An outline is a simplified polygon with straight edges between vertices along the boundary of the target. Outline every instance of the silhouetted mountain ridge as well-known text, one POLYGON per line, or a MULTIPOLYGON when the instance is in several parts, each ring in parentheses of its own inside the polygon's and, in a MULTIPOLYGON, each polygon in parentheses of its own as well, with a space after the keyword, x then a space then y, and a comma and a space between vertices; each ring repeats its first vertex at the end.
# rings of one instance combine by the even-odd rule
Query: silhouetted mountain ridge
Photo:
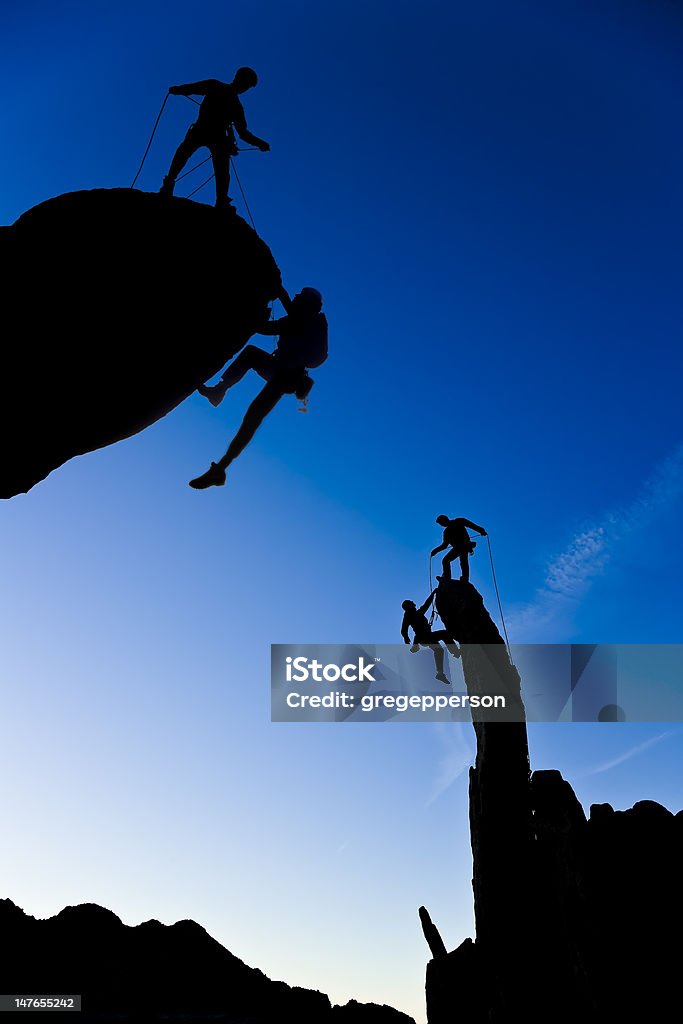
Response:
POLYGON ((232 1024, 269 1024, 286 1019, 309 1024, 412 1024, 412 1018, 388 1006, 350 1002, 343 1006, 333 1006, 325 994, 271 980, 260 970, 247 966, 191 919, 165 925, 153 919, 132 927, 124 924, 114 913, 94 903, 66 907, 53 917, 41 921, 26 914, 8 899, 0 900, 0 933, 5 951, 0 968, 0 990, 7 993, 54 994, 79 994, 84 998, 80 1021, 111 1019, 154 1020, 158 1018, 201 1021, 216 1020, 232 1024))
POLYGON ((240 216, 188 200, 124 189, 96 189, 65 194, 36 206, 0 232, 0 264, 4 317, 4 359, 0 398, 0 421, 6 449, 0 471, 0 498, 26 491, 69 458, 134 435, 171 411, 239 351, 268 313, 266 304, 278 294, 282 277, 268 247, 240 216))

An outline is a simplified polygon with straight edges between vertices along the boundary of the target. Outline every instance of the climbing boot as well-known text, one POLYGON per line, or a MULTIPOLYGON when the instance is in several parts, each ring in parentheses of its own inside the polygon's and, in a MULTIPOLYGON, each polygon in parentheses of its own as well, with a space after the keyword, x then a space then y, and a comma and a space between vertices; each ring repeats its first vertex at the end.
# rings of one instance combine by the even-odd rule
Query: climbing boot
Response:
POLYGON ((218 210, 236 212, 234 207, 232 204, 233 202, 231 198, 227 196, 216 198, 215 207, 218 210))
POLYGON ((211 486, 223 486, 226 481, 226 475, 225 470, 216 463, 212 462, 210 469, 200 476, 190 481, 189 486, 195 489, 205 489, 211 486))
POLYGON ((450 681, 445 674, 441 673, 437 673, 435 677, 437 680, 442 682, 442 683, 450 685, 450 681))
POLYGON ((174 189, 175 183, 175 179, 165 175, 162 185, 160 189, 160 194, 169 197, 173 196, 174 189))
POLYGON ((214 407, 218 407, 221 403, 228 389, 222 382, 213 386, 199 385, 196 391, 208 400, 214 407))

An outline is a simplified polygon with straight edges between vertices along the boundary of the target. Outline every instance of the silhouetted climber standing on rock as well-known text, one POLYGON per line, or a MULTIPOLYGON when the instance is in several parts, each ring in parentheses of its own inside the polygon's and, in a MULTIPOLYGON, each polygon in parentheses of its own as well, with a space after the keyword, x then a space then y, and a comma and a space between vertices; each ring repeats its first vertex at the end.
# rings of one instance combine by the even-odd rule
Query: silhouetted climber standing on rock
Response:
POLYGON ((482 536, 486 536, 486 530, 465 518, 450 519, 444 515, 439 515, 435 522, 444 528, 443 543, 431 551, 431 558, 448 547, 452 548, 442 560, 444 578, 451 579, 451 562, 457 558, 461 561, 461 581, 469 582, 469 556, 474 550, 476 543, 472 541, 467 531, 468 528, 476 531, 482 536))
POLYGON ((411 627, 415 633, 411 649, 415 652, 422 646, 429 646, 433 652, 436 670, 436 679, 448 685, 449 680, 444 671, 444 651, 440 644, 442 640, 446 642, 450 654, 454 657, 460 657, 460 651, 457 644, 446 629, 436 630, 432 629, 426 617, 426 613, 433 601, 436 590, 434 590, 419 609, 411 599, 403 601, 402 606, 404 613, 401 629, 401 634, 406 644, 411 644, 410 636, 408 631, 411 627))
POLYGON ((196 490, 225 484, 227 466, 243 451, 264 419, 285 394, 293 394, 302 401, 307 397, 314 383, 306 369, 321 366, 328 356, 328 322, 322 310, 322 296, 316 288, 305 287, 292 300, 283 288, 279 297, 288 315, 267 323, 257 331, 261 334, 280 336, 275 351, 271 354, 253 345, 247 345, 233 361, 215 386, 200 386, 197 390, 216 407, 221 403, 228 389, 238 382, 250 370, 255 370, 267 383, 250 405, 239 429, 224 456, 201 476, 189 482, 196 490))
POLYGON ((227 208, 231 202, 228 193, 230 178, 230 158, 238 153, 235 137, 235 130, 240 138, 264 152, 270 151, 270 144, 249 132, 240 95, 257 84, 258 79, 255 71, 247 66, 238 69, 231 84, 212 79, 171 87, 168 92, 174 95, 204 95, 197 120, 189 129, 174 156, 168 173, 164 179, 160 192, 165 195, 172 196, 176 179, 191 156, 201 147, 207 147, 211 154, 216 184, 216 207, 227 208))

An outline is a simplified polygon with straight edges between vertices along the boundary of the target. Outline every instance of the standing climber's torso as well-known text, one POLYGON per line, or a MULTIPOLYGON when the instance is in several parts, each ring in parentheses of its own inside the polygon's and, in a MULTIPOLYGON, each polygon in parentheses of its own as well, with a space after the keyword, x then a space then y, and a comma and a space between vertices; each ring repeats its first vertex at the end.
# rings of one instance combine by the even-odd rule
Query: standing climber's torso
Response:
POLYGON ((233 85, 216 80, 205 96, 200 106, 196 127, 202 134, 213 135, 223 135, 235 121, 243 115, 243 108, 233 85))
POLYGON ((444 535, 443 539, 445 543, 459 550, 469 543, 470 538, 462 519, 458 518, 450 521, 448 526, 444 529, 444 535))

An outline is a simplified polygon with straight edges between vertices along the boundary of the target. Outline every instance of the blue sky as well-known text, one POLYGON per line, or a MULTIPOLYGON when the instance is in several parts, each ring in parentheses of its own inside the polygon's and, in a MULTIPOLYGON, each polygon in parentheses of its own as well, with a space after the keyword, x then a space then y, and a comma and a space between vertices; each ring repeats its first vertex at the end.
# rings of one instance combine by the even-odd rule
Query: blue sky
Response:
MULTIPOLYGON (((56 5, 26 1, 2 6, 0 223, 61 191, 130 184, 167 86, 254 65, 262 81, 244 100, 251 129, 271 142, 272 153, 241 155, 238 166, 258 229, 271 246, 289 287, 320 286, 330 322, 331 358, 317 376, 308 417, 284 401, 234 468, 226 489, 194 494, 185 483, 221 452, 258 384, 245 380, 217 412, 197 396, 139 437, 75 461, 2 509, 4 738, 0 787, 12 838, 0 852, 1 893, 40 917, 86 899, 108 905, 128 923, 193 917, 241 958, 280 979, 328 990, 334 999, 385 1000, 421 1018, 425 947, 415 912, 425 902, 451 948, 472 930, 465 769, 474 749, 468 729, 270 725, 268 663, 270 642, 388 642, 399 639, 402 598, 427 596, 427 551, 439 541, 436 514, 465 515, 489 527, 512 641, 680 642, 682 448, 680 421, 681 54, 683 15, 673 3, 422 3, 289 3, 63 2, 56 5)), ((679 810, 682 742, 679 725, 537 726, 529 732, 534 767, 561 768, 584 804, 653 798, 679 810)), ((194 109, 176 97, 169 103, 139 186, 155 190, 194 109)), ((487 562, 478 548, 472 578, 494 608, 487 562)))

